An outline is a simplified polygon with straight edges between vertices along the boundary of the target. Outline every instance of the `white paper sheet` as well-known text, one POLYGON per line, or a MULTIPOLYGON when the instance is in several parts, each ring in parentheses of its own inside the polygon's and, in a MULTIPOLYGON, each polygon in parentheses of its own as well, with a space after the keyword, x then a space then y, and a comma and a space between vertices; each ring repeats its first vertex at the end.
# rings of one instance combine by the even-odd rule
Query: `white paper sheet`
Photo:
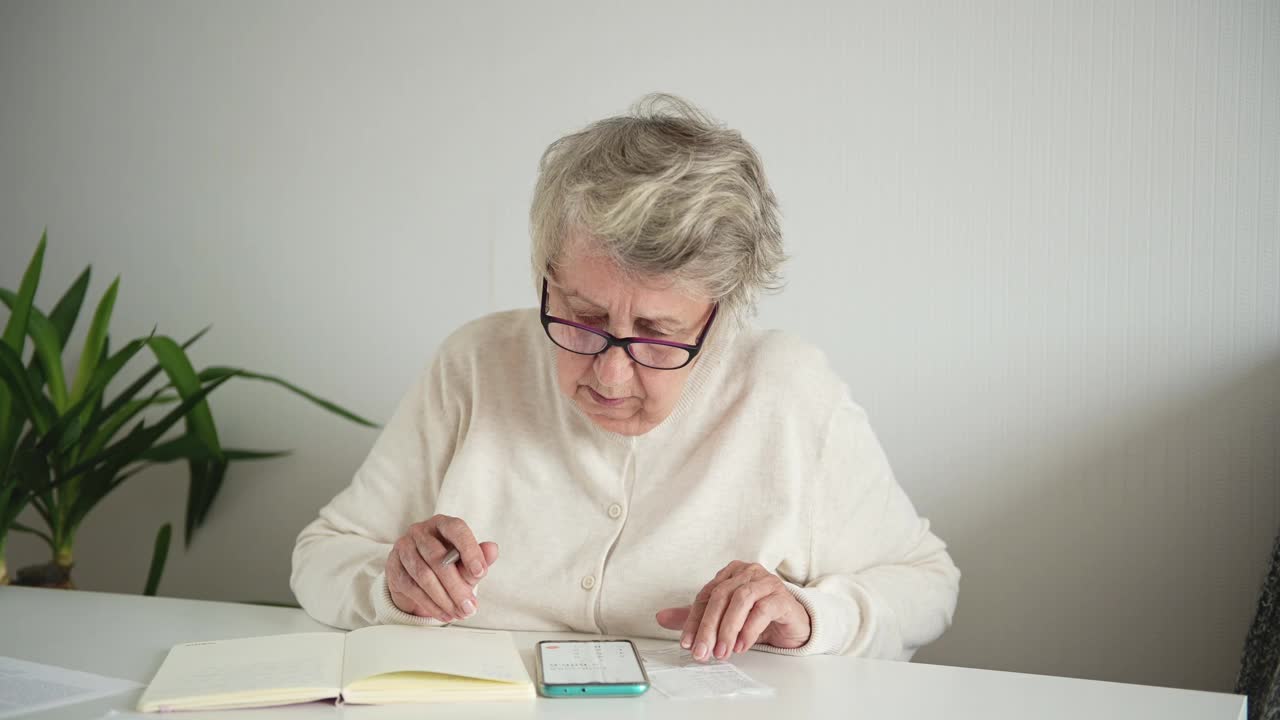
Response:
POLYGON ((59 706, 73 704, 128 691, 142 687, 139 683, 0 656, 0 719, 59 706))
POLYGON ((647 672, 659 670, 691 666, 707 666, 724 664, 724 662, 710 655, 705 661, 698 661, 693 658, 691 652, 682 648, 678 645, 641 651, 647 672))
POLYGON ((740 696, 766 696, 774 694, 773 688, 759 683, 731 663, 712 658, 705 663, 694 660, 687 650, 676 646, 669 648, 641 652, 652 686, 668 697, 674 699, 701 699, 740 696))

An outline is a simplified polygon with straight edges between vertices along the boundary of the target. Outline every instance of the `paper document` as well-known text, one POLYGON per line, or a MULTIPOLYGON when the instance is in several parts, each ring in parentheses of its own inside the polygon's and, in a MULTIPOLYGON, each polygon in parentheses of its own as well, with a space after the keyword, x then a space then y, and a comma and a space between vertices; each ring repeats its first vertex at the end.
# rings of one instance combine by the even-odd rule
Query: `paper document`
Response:
POLYGON ((673 646, 641 651, 641 655, 645 663, 646 671, 651 672, 659 670, 690 666, 699 667, 726 664, 725 663, 711 655, 704 661, 698 661, 693 658, 691 652, 682 648, 678 644, 673 646))
POLYGON ((73 704, 128 691, 142 687, 139 683, 0 656, 0 719, 59 706, 73 704))
POLYGON ((773 694, 773 689, 757 682, 737 667, 729 663, 712 658, 704 663, 694 660, 688 650, 675 647, 641 652, 652 686, 671 699, 701 699, 736 696, 767 696, 773 694))

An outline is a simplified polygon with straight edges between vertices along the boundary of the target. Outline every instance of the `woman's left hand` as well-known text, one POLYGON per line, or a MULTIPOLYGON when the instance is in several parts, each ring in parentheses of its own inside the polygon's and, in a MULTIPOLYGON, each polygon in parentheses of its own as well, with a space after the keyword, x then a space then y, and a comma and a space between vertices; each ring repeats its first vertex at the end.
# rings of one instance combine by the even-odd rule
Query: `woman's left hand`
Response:
POLYGON ((682 630, 681 647, 692 650, 694 658, 701 661, 713 656, 722 660, 732 653, 744 652, 758 642, 781 648, 796 648, 806 644, 810 635, 810 619, 806 610, 787 589, 780 578, 757 563, 734 561, 721 570, 697 595, 693 604, 687 607, 664 609, 657 614, 657 621, 664 628, 682 630))

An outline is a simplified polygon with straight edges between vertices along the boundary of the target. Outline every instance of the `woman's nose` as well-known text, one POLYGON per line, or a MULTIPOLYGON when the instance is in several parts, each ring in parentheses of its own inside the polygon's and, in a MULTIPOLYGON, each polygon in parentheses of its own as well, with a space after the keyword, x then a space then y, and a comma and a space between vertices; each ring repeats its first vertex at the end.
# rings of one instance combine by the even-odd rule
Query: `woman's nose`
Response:
POLYGON ((622 385, 631 379, 634 369, 632 360, 622 347, 615 346, 596 356, 594 367, 597 378, 603 386, 609 387, 622 385))

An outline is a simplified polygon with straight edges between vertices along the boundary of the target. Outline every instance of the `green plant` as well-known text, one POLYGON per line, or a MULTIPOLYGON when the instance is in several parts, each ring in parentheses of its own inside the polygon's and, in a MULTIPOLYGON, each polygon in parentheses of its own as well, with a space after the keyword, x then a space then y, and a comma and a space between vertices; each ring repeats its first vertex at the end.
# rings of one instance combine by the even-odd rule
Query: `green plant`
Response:
MULTIPOLYGON (((9 583, 4 551, 9 529, 38 535, 51 549, 52 562, 18 571, 18 583, 69 586, 77 530, 96 505, 129 478, 155 464, 185 461, 189 470, 184 539, 187 546, 208 515, 232 461, 276 458, 288 452, 223 448, 206 397, 231 378, 265 381, 280 386, 339 416, 370 428, 377 425, 277 377, 230 367, 210 367, 196 372, 185 351, 208 331, 208 327, 181 344, 154 331, 111 352, 108 331, 120 278, 116 278, 100 299, 88 329, 74 378, 69 388, 61 357, 79 314, 89 284, 90 268, 85 269, 47 315, 34 305, 47 239, 43 235, 16 292, 0 289, 0 299, 11 311, 0 340, 0 585, 9 583), (145 348, 157 362, 110 399, 108 385, 145 348), (17 518, 29 506, 35 510, 44 528, 23 525, 17 518), (149 408, 173 406, 153 423, 146 421, 149 408), (175 437, 163 437, 181 420, 184 430, 175 437), (23 361, 28 338, 31 345, 30 359, 23 361)), ((155 594, 167 558, 172 528, 167 522, 157 533, 144 593, 155 594)))

